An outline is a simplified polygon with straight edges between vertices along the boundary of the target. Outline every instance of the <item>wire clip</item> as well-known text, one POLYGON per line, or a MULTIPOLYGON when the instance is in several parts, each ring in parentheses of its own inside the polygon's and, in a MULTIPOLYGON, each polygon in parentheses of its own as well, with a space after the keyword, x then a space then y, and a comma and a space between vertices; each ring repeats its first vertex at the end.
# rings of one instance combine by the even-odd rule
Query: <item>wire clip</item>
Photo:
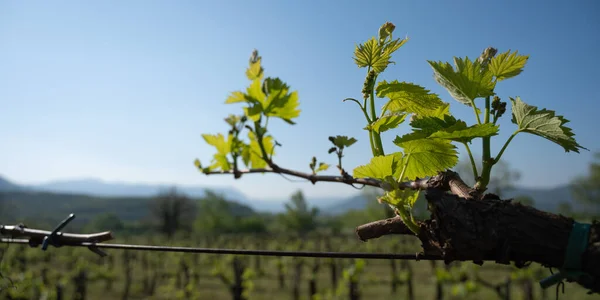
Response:
POLYGON ((41 249, 44 251, 50 246, 58 247, 71 245, 75 245, 83 243, 93 243, 87 248, 91 251, 103 257, 108 255, 96 247, 92 244, 107 241, 113 239, 112 233, 109 231, 90 234, 82 234, 64 233, 60 231, 75 218, 75 214, 70 214, 67 218, 60 222, 52 232, 48 231, 28 228, 22 224, 16 225, 0 225, 0 234, 10 236, 11 238, 26 237, 30 247, 36 247, 41 244, 41 249))

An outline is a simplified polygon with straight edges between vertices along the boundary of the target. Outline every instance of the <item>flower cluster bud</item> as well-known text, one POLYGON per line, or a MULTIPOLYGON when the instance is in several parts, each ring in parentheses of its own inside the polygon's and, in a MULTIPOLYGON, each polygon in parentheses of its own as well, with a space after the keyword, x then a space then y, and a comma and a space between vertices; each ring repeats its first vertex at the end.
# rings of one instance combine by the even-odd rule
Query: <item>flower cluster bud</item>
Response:
POLYGON ((484 67, 488 65, 488 64, 491 60, 497 53, 498 50, 497 49, 492 47, 489 47, 485 49, 478 59, 478 62, 484 67))
POLYGON ((507 103, 506 102, 502 102, 500 98, 496 95, 493 99, 491 104, 492 110, 496 119, 500 118, 506 111, 506 107, 507 103))
POLYGON ((367 76, 363 85, 362 94, 363 94, 363 98, 366 99, 370 96, 373 90, 375 76, 376 74, 374 70, 371 70, 367 75, 367 76))
POLYGON ((379 40, 382 44, 384 42, 387 37, 391 35, 395 28, 395 26, 394 24, 390 22, 385 22, 380 28, 378 34, 379 32, 379 40))

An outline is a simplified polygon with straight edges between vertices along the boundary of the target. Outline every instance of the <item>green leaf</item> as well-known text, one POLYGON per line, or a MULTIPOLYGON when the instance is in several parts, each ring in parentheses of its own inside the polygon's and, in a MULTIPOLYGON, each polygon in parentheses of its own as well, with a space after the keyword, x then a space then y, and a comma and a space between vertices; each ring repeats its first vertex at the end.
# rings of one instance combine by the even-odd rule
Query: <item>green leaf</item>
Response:
POLYGON ((473 139, 478 138, 489 137, 497 135, 499 130, 498 126, 491 123, 481 124, 476 124, 472 126, 468 127, 464 121, 459 121, 452 126, 436 132, 432 133, 429 137, 449 140, 457 142, 466 143, 471 142, 473 139))
MULTIPOLYGON (((267 163, 262 157, 262 153, 259 144, 255 135, 252 131, 248 131, 248 137, 250 141, 248 152, 248 159, 250 164, 246 166, 250 168, 263 168, 267 167, 267 163)), ((263 144, 266 152, 269 157, 272 153, 274 156, 273 138, 270 136, 263 136, 263 144)))
POLYGON ((428 176, 433 176, 439 172, 453 167, 458 161, 458 154, 455 147, 450 141, 438 139, 417 139, 401 141, 397 138, 394 142, 397 146, 403 148, 409 162, 405 173, 405 177, 411 180, 428 176))
POLYGON ((396 189, 385 193, 384 196, 379 198, 382 201, 397 207, 407 206, 411 209, 418 198, 419 194, 419 190, 405 189, 396 189))
POLYGON ((464 121, 455 119, 453 116, 448 115, 443 118, 431 117, 422 117, 416 118, 411 122, 411 126, 415 128, 416 132, 420 132, 430 138, 434 138, 445 139, 463 143, 468 142, 475 138, 487 137, 497 135, 499 127, 491 123, 483 124, 478 124, 468 127, 464 121))
POLYGON ((452 126, 459 122, 457 119, 450 115, 446 115, 442 117, 437 117, 425 116, 423 117, 419 116, 413 119, 410 124, 416 131, 421 131, 426 132, 428 136, 433 133, 440 130, 451 127, 452 126))
POLYGON ((206 143, 210 145, 215 147, 218 153, 225 154, 229 153, 231 145, 230 145, 229 141, 231 141, 231 134, 226 142, 224 135, 220 133, 215 135, 207 134, 202 134, 203 139, 207 142, 206 143))
POLYGON ((233 136, 230 133, 227 140, 225 140, 225 137, 220 133, 216 135, 204 134, 202 136, 207 143, 215 147, 217 151, 213 157, 213 163, 210 167, 210 169, 219 169, 226 171, 231 169, 227 156, 231 150, 231 145, 233 136))
POLYGON ((383 72, 392 61, 390 61, 392 53, 402 46, 407 41, 406 39, 402 40, 398 39, 389 43, 383 45, 379 43, 375 37, 373 37, 362 44, 356 46, 354 54, 354 62, 360 67, 370 67, 377 73, 383 72))
POLYGON ((262 110, 262 108, 260 104, 256 104, 249 107, 245 107, 243 108, 245 116, 247 116, 251 121, 255 122, 259 120, 261 116, 262 110))
POLYGON ((384 111, 411 113, 415 113, 421 115, 428 115, 434 113, 437 109, 442 109, 445 104, 439 97, 439 96, 420 86, 412 83, 402 82, 396 80, 389 83, 386 81, 382 81, 377 85, 376 92, 377 96, 381 98, 386 97, 390 99, 383 107, 384 111))
POLYGON ((242 102, 247 102, 246 96, 243 92, 239 91, 234 91, 236 92, 232 92, 226 100, 225 102, 226 104, 242 102))
POLYGON ((326 171, 329 167, 329 165, 325 163, 321 162, 318 167, 315 172, 326 171))
POLYGON ((255 79, 250 85, 247 89, 246 98, 249 102, 255 104, 260 104, 262 110, 265 106, 266 96, 262 89, 261 79, 255 79))
POLYGON ((579 149, 587 149, 578 144, 574 138, 575 135, 569 127, 563 126, 570 121, 561 116, 557 116, 554 111, 545 109, 539 110, 536 106, 532 106, 525 103, 518 96, 516 99, 510 98, 512 105, 512 122, 518 125, 518 132, 525 132, 540 136, 549 140, 563 147, 566 152, 573 151, 579 154, 579 149))
MULTIPOLYGON (((391 55, 396 51, 403 45, 408 41, 408 38, 404 39, 397 39, 385 44, 383 48, 383 55, 389 57, 388 59, 391 59, 391 55)), ((390 61, 390 63, 395 63, 392 61, 390 61)))
POLYGON ((251 166, 251 158, 252 156, 251 151, 251 147, 248 145, 244 144, 242 148, 241 154, 242 160, 245 166, 250 168, 251 166))
POLYGON ((418 131, 414 131, 410 133, 404 135, 400 137, 401 136, 396 136, 396 137, 393 141, 393 143, 397 145, 401 143, 418 140, 426 139, 426 138, 432 133, 426 130, 420 130, 418 131))
POLYGON ((486 69, 482 67, 480 63, 476 61, 472 61, 467 57, 463 59, 454 57, 455 69, 448 62, 440 62, 428 61, 434 72, 434 78, 436 82, 446 89, 454 99, 464 104, 471 106, 476 98, 483 97, 492 96, 495 85, 493 81, 493 74, 486 69))
POLYGON ((290 87, 278 78, 266 78, 264 84, 267 94, 267 98, 264 104, 264 114, 267 116, 279 117, 289 123, 294 124, 292 120, 300 115, 300 111, 298 108, 299 104, 297 91, 289 92, 290 87))
POLYGON ((350 138, 346 136, 339 136, 340 135, 333 137, 334 136, 329 137, 329 140, 337 147, 341 149, 345 148, 343 147, 348 147, 352 145, 358 141, 355 138, 351 137, 350 138))
POLYGON ((378 133, 381 133, 394 128, 398 127, 406 118, 406 114, 401 114, 395 113, 397 114, 392 114, 384 116, 378 119, 364 129, 368 130, 372 130, 378 133))
POLYGON ((507 52, 498 55, 492 58, 489 67, 490 72, 495 76, 498 81, 504 80, 518 75, 522 72, 525 65, 529 57, 528 55, 518 55, 518 51, 513 52, 511 53, 509 49, 507 52))
POLYGON ((246 71, 246 75, 248 79, 252 81, 257 80, 262 80, 264 70, 261 65, 261 59, 259 56, 254 63, 250 62, 250 66, 249 67, 246 71))
POLYGON ((353 177, 358 178, 368 178, 379 179, 383 180, 388 176, 395 174, 402 161, 402 153, 398 152, 396 153, 390 154, 383 156, 377 156, 372 158, 368 164, 356 167, 353 171, 353 177))

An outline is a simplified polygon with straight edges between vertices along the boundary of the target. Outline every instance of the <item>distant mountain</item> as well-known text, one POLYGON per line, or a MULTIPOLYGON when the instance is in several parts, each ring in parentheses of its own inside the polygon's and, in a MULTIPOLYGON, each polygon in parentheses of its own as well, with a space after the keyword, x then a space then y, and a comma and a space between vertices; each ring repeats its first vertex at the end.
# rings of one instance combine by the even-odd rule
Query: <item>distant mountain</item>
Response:
MULTIPOLYGON (((71 213, 76 214, 75 224, 85 224, 100 215, 109 213, 115 215, 124 221, 140 221, 147 220, 150 216, 150 202, 154 198, 148 197, 102 197, 76 194, 72 193, 65 194, 45 192, 27 191, 2 191, 0 195, 8 206, 11 215, 3 215, 0 210, 1 221, 18 222, 26 220, 56 222, 63 219, 71 213)), ((230 205, 230 210, 233 215, 242 216, 252 215, 256 212, 249 206, 233 201, 228 201, 230 205)))
POLYGON ((36 185, 31 188, 38 190, 52 192, 67 193, 84 194, 93 196, 116 197, 114 196, 127 197, 151 197, 156 195, 160 192, 168 189, 173 186, 176 186, 179 191, 186 194, 190 197, 203 197, 207 188, 215 192, 223 194, 227 198, 245 203, 248 199, 240 192, 233 188, 225 187, 200 187, 162 184, 136 184, 116 182, 108 182, 96 179, 79 179, 77 180, 62 180, 36 185))
POLYGON ((541 210, 552 212, 556 212, 560 203, 563 202, 567 202, 571 204, 575 210, 583 208, 575 200, 573 196, 569 185, 563 185, 552 188, 537 188, 521 187, 505 192, 502 198, 514 198, 520 196, 526 196, 531 197, 534 201, 534 206, 541 210))
MULTIPOLYGON (((583 209, 583 206, 578 205, 572 195, 568 185, 564 185, 553 188, 541 188, 519 187, 509 191, 506 191, 502 198, 505 199, 515 198, 519 196, 527 196, 534 200, 534 207, 544 211, 553 212, 557 212, 559 204, 562 202, 569 202, 575 210, 583 209)), ((323 211, 332 214, 342 214, 352 209, 357 210, 364 209, 369 201, 374 201, 376 200, 366 198, 360 194, 346 199, 323 208, 323 211)))
POLYGON ((0 178, 0 191, 16 191, 21 190, 24 188, 11 182, 1 177, 0 178))
MULTIPOLYGON (((107 182, 96 179, 86 179, 53 181, 48 183, 30 186, 20 186, 0 177, 0 191, 27 191, 48 192, 64 194, 85 195, 93 197, 103 197, 140 198, 151 197, 172 186, 165 184, 134 184, 115 182, 107 182)), ((582 208, 574 200, 568 185, 564 185, 553 188, 536 188, 520 187, 504 193, 503 198, 514 198, 518 196, 528 196, 535 200, 534 206, 545 211, 556 212, 559 204, 563 202, 569 202, 575 210, 582 208)), ((249 206, 257 211, 270 212, 284 212, 284 203, 290 200, 286 198, 279 201, 266 201, 250 198, 234 188, 228 187, 208 187, 186 186, 176 186, 178 190, 193 198, 202 197, 207 189, 221 194, 227 199, 249 206)), ((370 199, 366 199, 362 194, 358 193, 349 197, 306 197, 309 205, 318 207, 324 214, 341 214, 353 209, 364 209, 370 199)))
POLYGON ((352 196, 341 201, 334 203, 322 208, 322 212, 332 215, 344 214, 350 210, 361 210, 367 207, 368 201, 377 201, 374 199, 369 199, 361 194, 357 194, 359 195, 352 196))

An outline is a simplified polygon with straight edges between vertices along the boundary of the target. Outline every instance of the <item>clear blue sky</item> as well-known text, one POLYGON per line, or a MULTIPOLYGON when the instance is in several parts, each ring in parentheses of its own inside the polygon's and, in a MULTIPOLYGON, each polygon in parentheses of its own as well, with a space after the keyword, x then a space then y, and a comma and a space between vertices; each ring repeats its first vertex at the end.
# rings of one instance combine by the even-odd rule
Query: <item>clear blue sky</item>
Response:
MULTIPOLYGON (((474 122, 470 109, 461 106, 434 82, 427 60, 451 61, 453 56, 477 57, 485 47, 494 46, 502 52, 512 48, 531 56, 523 75, 500 83, 497 91, 501 97, 519 96, 529 104, 554 110, 568 118, 579 143, 593 151, 567 154, 561 147, 534 135, 518 135, 504 157, 523 174, 521 186, 548 186, 568 182, 573 176, 584 173, 594 151, 600 150, 599 102, 600 1, 377 1, 380 7, 372 8, 363 1, 0 1, 0 175, 19 183, 39 183, 57 179, 96 178, 112 181, 163 183, 198 185, 231 185, 253 198, 279 198, 288 196, 297 188, 302 188, 308 196, 348 195, 356 192, 352 187, 322 183, 315 185, 288 181, 276 175, 253 175, 237 181, 228 176, 205 176, 195 170, 192 163, 196 157, 208 163, 214 151, 202 141, 201 134, 227 131, 223 118, 228 114, 240 112, 240 106, 222 104, 229 92, 245 88, 247 82, 244 73, 251 50, 259 49, 268 76, 278 76, 299 91, 302 113, 295 127, 273 121, 272 132, 284 147, 278 150, 277 162, 283 166, 305 170, 313 154, 334 164, 334 155, 327 155, 328 136, 339 134, 355 136, 360 142, 346 151, 345 165, 351 167, 368 162, 371 155, 361 113, 354 104, 340 102, 347 97, 359 98, 365 71, 356 67, 352 60, 354 45, 376 34, 380 25, 388 20, 396 24, 396 36, 409 36, 410 41, 393 56, 397 64, 390 67, 383 78, 411 81, 429 88, 454 106, 451 110, 457 117, 474 122)), ((501 134, 494 146, 495 152, 514 128, 508 115, 501 123, 501 134)), ((387 152, 393 151, 392 139, 400 131, 384 134, 387 152)))

